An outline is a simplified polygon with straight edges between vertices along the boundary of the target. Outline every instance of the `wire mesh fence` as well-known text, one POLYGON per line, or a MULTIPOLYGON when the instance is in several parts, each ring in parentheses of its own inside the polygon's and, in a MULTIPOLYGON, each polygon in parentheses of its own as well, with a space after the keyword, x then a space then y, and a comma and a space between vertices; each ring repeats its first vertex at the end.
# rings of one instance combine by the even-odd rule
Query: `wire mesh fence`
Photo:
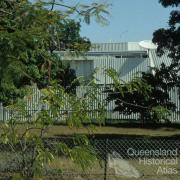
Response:
MULTIPOLYGON (((90 142, 93 146, 96 152, 97 156, 97 160, 93 164, 92 168, 87 168, 87 170, 83 170, 71 161, 71 159, 63 155, 56 156, 54 160, 44 168, 43 175, 44 179, 85 180, 106 180, 129 179, 171 179, 175 180, 180 178, 180 140, 177 138, 150 138, 128 137, 123 137, 121 138, 98 138, 90 139, 90 142)), ((20 152, 14 153, 11 150, 11 148, 4 144, 0 144, 0 179, 11 179, 14 174, 20 170, 21 155, 20 152)), ((74 146, 72 138, 62 137, 47 139, 44 142, 48 151, 55 151, 55 145, 60 142, 64 142, 66 144, 70 147, 74 146)))

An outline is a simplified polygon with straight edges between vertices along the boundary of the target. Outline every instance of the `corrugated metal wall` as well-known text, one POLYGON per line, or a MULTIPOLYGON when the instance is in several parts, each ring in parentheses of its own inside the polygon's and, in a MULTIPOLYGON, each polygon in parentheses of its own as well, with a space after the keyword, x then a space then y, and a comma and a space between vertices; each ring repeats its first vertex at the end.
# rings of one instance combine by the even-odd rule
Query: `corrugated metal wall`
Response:
POLYGON ((152 54, 151 55, 155 65, 155 67, 158 67, 159 68, 162 63, 165 63, 166 65, 170 65, 171 61, 171 59, 166 55, 165 54, 160 57, 158 55, 157 57, 156 50, 152 50, 148 52, 152 54))
POLYGON ((90 48, 90 52, 115 52, 124 51, 128 51, 128 43, 124 42, 125 43, 97 43, 93 44, 91 50, 90 48))
POLYGON ((123 42, 119 43, 96 43, 92 44, 92 49, 91 47, 90 52, 102 52, 100 53, 105 52, 120 52, 135 51, 144 51, 145 49, 141 47, 140 47, 138 42, 123 42))
MULTIPOLYGON (((66 57, 64 60, 68 60, 72 68, 76 70, 77 76, 82 76, 88 79, 96 68, 96 74, 94 75, 96 79, 96 83, 100 85, 111 84, 112 80, 106 75, 104 70, 108 68, 112 68, 116 70, 119 74, 119 76, 122 80, 127 81, 131 79, 135 76, 137 72, 145 72, 149 70, 150 63, 150 59, 141 57, 127 58, 121 57, 121 53, 136 52, 142 53, 147 51, 145 49, 141 48, 137 42, 131 42, 127 43, 98 43, 93 45, 90 51, 92 54, 91 56, 81 57, 73 57, 72 60, 66 57), (96 57, 96 53, 101 53, 99 54, 96 57), (110 51, 111 55, 107 53, 110 51), (119 56, 115 55, 119 54, 119 56)), ((138 119, 139 115, 137 114, 133 114, 130 116, 125 116, 117 112, 113 112, 114 107, 114 103, 112 102, 106 106, 107 111, 106 115, 107 119, 138 119)), ((41 109, 41 104, 39 104, 39 99, 41 95, 40 91, 33 87, 33 96, 32 100, 27 102, 27 108, 31 114, 41 109)), ((180 122, 180 101, 179 101, 177 89, 170 91, 170 94, 173 102, 175 102, 177 106, 177 111, 171 115, 171 121, 180 122)), ((165 54, 161 57, 157 57, 155 50, 151 50, 150 53, 155 65, 155 67, 159 67, 162 62, 168 65, 171 60, 165 54)), ((0 105, 0 119, 7 120, 11 116, 11 112, 0 105)), ((86 88, 83 87, 77 87, 77 94, 82 94, 86 88)), ((99 98, 103 100, 107 97, 104 93, 99 98)), ((62 111, 69 107, 66 105, 62 111)))
POLYGON ((82 76, 86 79, 87 79, 94 73, 94 69, 97 72, 93 75, 96 79, 97 84, 112 84, 112 80, 107 75, 105 72, 106 69, 112 68, 116 70, 119 74, 119 77, 124 81, 128 81, 130 80, 140 72, 146 72, 149 70, 150 62, 149 58, 143 58, 139 57, 131 58, 126 58, 104 55, 106 56, 92 57, 88 57, 89 60, 74 60, 70 62, 70 65, 76 72, 77 77, 82 76))
POLYGON ((176 113, 172 113, 170 117, 170 118, 172 122, 175 121, 179 121, 180 123, 180 101, 179 92, 178 88, 175 88, 173 89, 169 92, 171 100, 171 101, 175 103, 176 107, 176 113))
POLYGON ((97 68, 97 74, 96 72, 95 77, 97 80, 97 84, 111 84, 113 83, 110 77, 108 77, 104 71, 105 69, 112 68, 116 70, 119 74, 119 77, 124 81, 129 81, 133 77, 139 72, 144 72, 148 71, 149 67, 149 59, 147 58, 118 58, 111 56, 103 56, 94 59, 94 68, 97 68))
MULTIPOLYGON (((27 120, 29 120, 28 117, 33 116, 35 119, 37 112, 39 112, 42 108, 42 107, 48 110, 48 105, 42 105, 41 101, 40 103, 41 92, 35 87, 33 87, 33 93, 32 98, 27 100, 26 107, 28 116, 25 119, 23 116, 18 119, 20 119, 24 121, 27 120)), ((133 120, 137 121, 138 119, 139 121, 139 114, 124 115, 119 113, 120 112, 114 112, 113 110, 115 106, 114 102, 111 102, 105 107, 106 111, 106 119, 113 122, 114 120, 119 121, 124 120, 122 121, 127 121, 131 122, 133 120)), ((178 97, 177 99, 177 89, 175 89, 170 92, 171 100, 176 103, 177 108, 175 113, 174 111, 169 118, 171 121, 172 122, 180 122, 180 102, 178 97)), ((0 120, 4 120, 3 121, 10 119, 14 112, 9 110, 1 105, 0 106, 0 120)), ((104 89, 104 86, 99 86, 99 92, 103 92, 97 95, 99 100, 98 101, 94 101, 94 107, 92 108, 97 108, 97 105, 99 101, 103 102, 106 99, 107 95, 106 93, 103 93, 104 89)), ((76 91, 77 91, 77 95, 80 97, 87 91, 85 90, 89 87, 79 86, 76 91)), ((71 112, 70 105, 66 103, 60 110, 62 113, 69 110, 71 112)), ((61 116, 63 117, 59 120, 65 120, 65 116, 61 116)), ((96 117, 92 117, 93 119, 96 117)))
POLYGON ((76 72, 76 76, 79 77, 81 76, 85 78, 86 80, 89 79, 93 72, 94 68, 93 64, 95 63, 91 60, 74 60, 70 62, 70 64, 71 68, 75 70, 76 72))

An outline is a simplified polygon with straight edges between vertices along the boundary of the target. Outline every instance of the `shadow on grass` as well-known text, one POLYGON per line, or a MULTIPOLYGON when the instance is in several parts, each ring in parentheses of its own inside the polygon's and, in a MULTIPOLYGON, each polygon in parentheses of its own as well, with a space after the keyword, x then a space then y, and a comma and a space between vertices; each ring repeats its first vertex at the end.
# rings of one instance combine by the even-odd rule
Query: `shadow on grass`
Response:
MULTIPOLYGON (((135 128, 150 129, 155 130, 153 129, 165 128, 163 129, 169 131, 173 131, 174 130, 168 128, 171 128, 180 129, 180 123, 143 123, 145 124, 138 122, 120 122, 122 121, 116 123, 106 122, 105 121, 104 125, 101 126, 103 127, 114 127, 118 128, 116 127, 123 128, 135 128), (166 128, 168 129, 165 129, 166 128)), ((57 122, 53 124, 56 125, 67 126, 67 124, 65 123, 57 122)), ((96 126, 99 126, 100 124, 93 122, 94 123, 90 123, 96 126)), ((84 124, 85 127, 91 124, 85 123, 84 124)))
MULTIPOLYGON (((168 139, 173 140, 180 140, 180 135, 176 135, 162 136, 156 136, 140 135, 132 135, 126 134, 128 135, 122 134, 124 135, 120 134, 107 134, 109 135, 103 134, 94 134, 96 135, 91 136, 93 135, 89 135, 87 136, 91 139, 110 139, 108 140, 115 139, 157 139, 170 140, 168 139)), ((54 137, 50 138, 47 139, 59 139, 70 138, 70 140, 73 136, 71 135, 55 135, 54 137)))

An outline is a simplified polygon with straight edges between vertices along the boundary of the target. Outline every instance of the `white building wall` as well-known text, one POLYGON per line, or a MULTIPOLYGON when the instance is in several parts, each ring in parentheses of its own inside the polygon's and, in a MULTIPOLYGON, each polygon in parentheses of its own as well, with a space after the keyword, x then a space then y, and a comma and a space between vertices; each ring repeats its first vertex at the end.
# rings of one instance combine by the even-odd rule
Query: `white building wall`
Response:
POLYGON ((112 82, 111 78, 106 75, 104 71, 105 71, 105 69, 111 68, 115 69, 118 73, 120 78, 124 81, 128 81, 133 78, 132 77, 136 76, 137 72, 146 71, 148 71, 149 67, 149 60, 146 58, 118 58, 110 56, 103 56, 105 57, 100 57, 95 60, 94 61, 94 68, 97 68, 97 72, 95 76, 98 84, 112 84, 112 82))
POLYGON ((82 77, 86 79, 89 79, 92 74, 93 70, 94 70, 93 61, 89 60, 74 60, 70 62, 70 64, 71 68, 75 70, 76 72, 76 76, 78 77, 82 77))

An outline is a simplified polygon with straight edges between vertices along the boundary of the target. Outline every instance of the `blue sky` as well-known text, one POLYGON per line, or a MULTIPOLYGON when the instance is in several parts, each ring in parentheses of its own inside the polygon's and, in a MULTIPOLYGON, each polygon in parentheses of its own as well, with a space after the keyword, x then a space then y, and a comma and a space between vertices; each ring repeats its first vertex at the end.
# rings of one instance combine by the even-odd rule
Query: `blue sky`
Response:
POLYGON ((135 41, 139 41, 148 39, 152 39, 152 35, 155 30, 159 28, 169 26, 167 24, 171 8, 165 8, 161 6, 157 0, 110 0, 112 6, 110 9, 111 17, 109 17, 109 25, 105 26, 101 26, 94 21, 89 25, 82 23, 81 35, 89 38, 93 42, 118 42, 131 41, 131 42, 135 41))

